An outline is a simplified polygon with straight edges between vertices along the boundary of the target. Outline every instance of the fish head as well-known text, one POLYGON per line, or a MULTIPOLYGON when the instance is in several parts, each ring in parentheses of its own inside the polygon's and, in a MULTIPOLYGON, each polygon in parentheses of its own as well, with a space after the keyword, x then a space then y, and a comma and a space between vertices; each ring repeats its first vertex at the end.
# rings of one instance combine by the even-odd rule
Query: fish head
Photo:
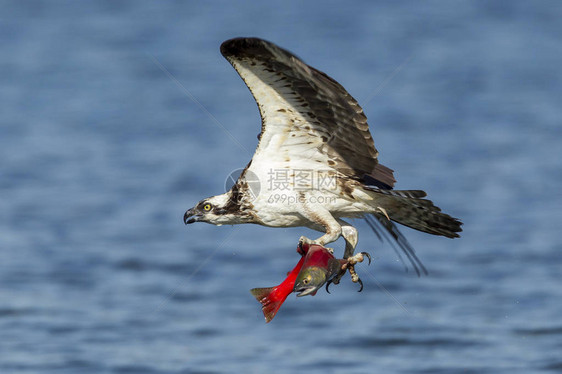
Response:
POLYGON ((301 270, 296 279, 293 291, 298 293, 296 297, 300 297, 315 293, 316 291, 324 285, 327 280, 326 275, 326 270, 322 268, 313 266, 301 270))

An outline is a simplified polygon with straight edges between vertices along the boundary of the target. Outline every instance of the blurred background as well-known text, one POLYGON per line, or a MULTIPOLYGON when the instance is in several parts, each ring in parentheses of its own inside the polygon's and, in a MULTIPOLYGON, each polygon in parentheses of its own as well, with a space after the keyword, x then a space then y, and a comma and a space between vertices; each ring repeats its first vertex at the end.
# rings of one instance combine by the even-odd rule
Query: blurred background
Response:
MULTIPOLYGON (((0 373, 294 373, 298 372, 349 373, 509 373, 556 372, 562 371, 561 196, 562 3, 554 1, 371 2, 366 0, 343 4, 335 1, 283 2, 106 1, 86 2, 1 1, 0 21, 0 373), (464 222, 462 239, 451 240, 403 229, 430 274, 421 278, 405 270, 388 244, 379 242, 363 221, 355 221, 360 233, 359 249, 371 252, 375 263, 357 267, 366 287, 361 294, 347 276, 331 293, 296 299, 292 294, 273 321, 267 325, 249 289, 278 284, 299 260, 294 248, 300 235, 315 236, 307 229, 276 229, 253 226, 183 225, 182 214, 203 197, 222 193, 227 175, 246 164, 256 147, 260 121, 256 105, 238 75, 219 53, 220 42, 236 36, 258 36, 275 42, 339 81, 364 106, 382 163, 394 169, 398 189, 424 189, 438 206, 464 222), (242 146, 233 141, 218 124, 228 129, 242 146)), ((341 257, 343 242, 333 245, 341 257)))

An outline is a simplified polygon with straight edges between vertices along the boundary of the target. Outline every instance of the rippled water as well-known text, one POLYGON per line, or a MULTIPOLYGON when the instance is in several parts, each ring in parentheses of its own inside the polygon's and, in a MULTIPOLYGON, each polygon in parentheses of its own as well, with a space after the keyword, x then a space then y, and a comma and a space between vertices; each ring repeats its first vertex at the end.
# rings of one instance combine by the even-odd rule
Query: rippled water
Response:
POLYGON ((360 373, 383 372, 416 373, 522 373, 562 371, 561 211, 561 31, 562 8, 558 2, 402 2, 389 4, 318 2, 297 3, 87 2, 52 3, 4 1, 0 27, 0 119, 0 372, 5 373, 291 373, 309 371, 360 373), (275 229, 253 226, 217 227, 201 224, 184 227, 182 213, 201 198, 222 192, 227 174, 245 165, 256 145, 259 119, 256 107, 243 83, 217 50, 222 40, 241 35, 260 36, 280 44, 338 80, 358 99, 367 114, 382 162, 396 170, 399 189, 423 188, 440 207, 465 222, 462 239, 448 240, 403 229, 431 274, 422 278, 405 272, 390 248, 378 240, 360 220, 360 248, 375 254, 374 265, 358 267, 366 286, 360 295, 349 280, 312 298, 290 297, 272 323, 265 325, 259 306, 247 290, 278 283, 299 259, 294 249, 299 235, 314 235, 305 229, 275 229), (221 130, 221 124, 235 136, 240 146, 221 130))

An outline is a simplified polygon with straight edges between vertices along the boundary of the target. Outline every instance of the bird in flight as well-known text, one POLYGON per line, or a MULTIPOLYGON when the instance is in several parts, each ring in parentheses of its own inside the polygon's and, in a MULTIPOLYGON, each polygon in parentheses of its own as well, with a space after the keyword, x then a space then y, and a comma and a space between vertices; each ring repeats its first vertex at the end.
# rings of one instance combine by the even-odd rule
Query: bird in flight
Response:
MULTIPOLYGON (((418 273, 427 271, 404 236, 400 232, 395 222, 426 233, 452 238, 459 237, 462 222, 443 212, 429 200, 425 199, 426 193, 421 190, 394 190, 395 180, 391 169, 380 164, 365 114, 355 99, 338 83, 326 74, 308 65, 290 52, 270 42, 257 38, 234 38, 224 42, 220 49, 222 55, 231 63, 250 90, 258 105, 262 123, 258 146, 253 157, 231 189, 225 193, 204 199, 184 213, 184 223, 204 222, 217 225, 250 223, 273 227, 308 227, 324 234, 314 240, 302 236, 299 243, 326 245, 343 236, 345 242, 344 259, 352 259, 358 240, 357 231, 345 218, 363 218, 379 238, 387 237, 401 260, 400 248, 418 273), (259 180, 259 189, 254 187, 259 180)), ((349 266, 353 281, 360 280, 349 266)), ((341 273, 334 283, 341 278, 341 273)))

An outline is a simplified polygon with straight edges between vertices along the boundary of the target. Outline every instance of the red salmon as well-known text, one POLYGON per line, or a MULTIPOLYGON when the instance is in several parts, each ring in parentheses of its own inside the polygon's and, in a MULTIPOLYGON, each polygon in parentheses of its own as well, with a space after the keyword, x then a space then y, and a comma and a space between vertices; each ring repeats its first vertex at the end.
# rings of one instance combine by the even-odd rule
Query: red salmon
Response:
POLYGON ((250 291, 253 296, 262 304, 262 310, 267 324, 272 320, 289 294, 293 292, 295 280, 301 269, 305 259, 305 250, 299 247, 297 250, 302 256, 297 264, 290 273, 289 272, 285 280, 278 286, 266 288, 255 288, 250 291))
POLYGON ((266 322, 270 322, 274 317, 289 294, 295 291, 300 293, 296 296, 315 295, 318 289, 338 273, 345 260, 337 260, 329 250, 319 245, 315 245, 301 244, 296 251, 302 255, 301 259, 280 285, 274 287, 264 288, 255 288, 250 291, 255 298, 262 304, 262 309, 266 322), (298 286, 294 283, 298 281, 298 286))
POLYGON ((294 283, 293 291, 298 292, 297 296, 315 295, 318 289, 322 287, 327 282, 337 275, 347 261, 336 259, 333 255, 331 251, 324 247, 319 245, 313 245, 307 246, 303 245, 307 250, 302 267, 294 283))

